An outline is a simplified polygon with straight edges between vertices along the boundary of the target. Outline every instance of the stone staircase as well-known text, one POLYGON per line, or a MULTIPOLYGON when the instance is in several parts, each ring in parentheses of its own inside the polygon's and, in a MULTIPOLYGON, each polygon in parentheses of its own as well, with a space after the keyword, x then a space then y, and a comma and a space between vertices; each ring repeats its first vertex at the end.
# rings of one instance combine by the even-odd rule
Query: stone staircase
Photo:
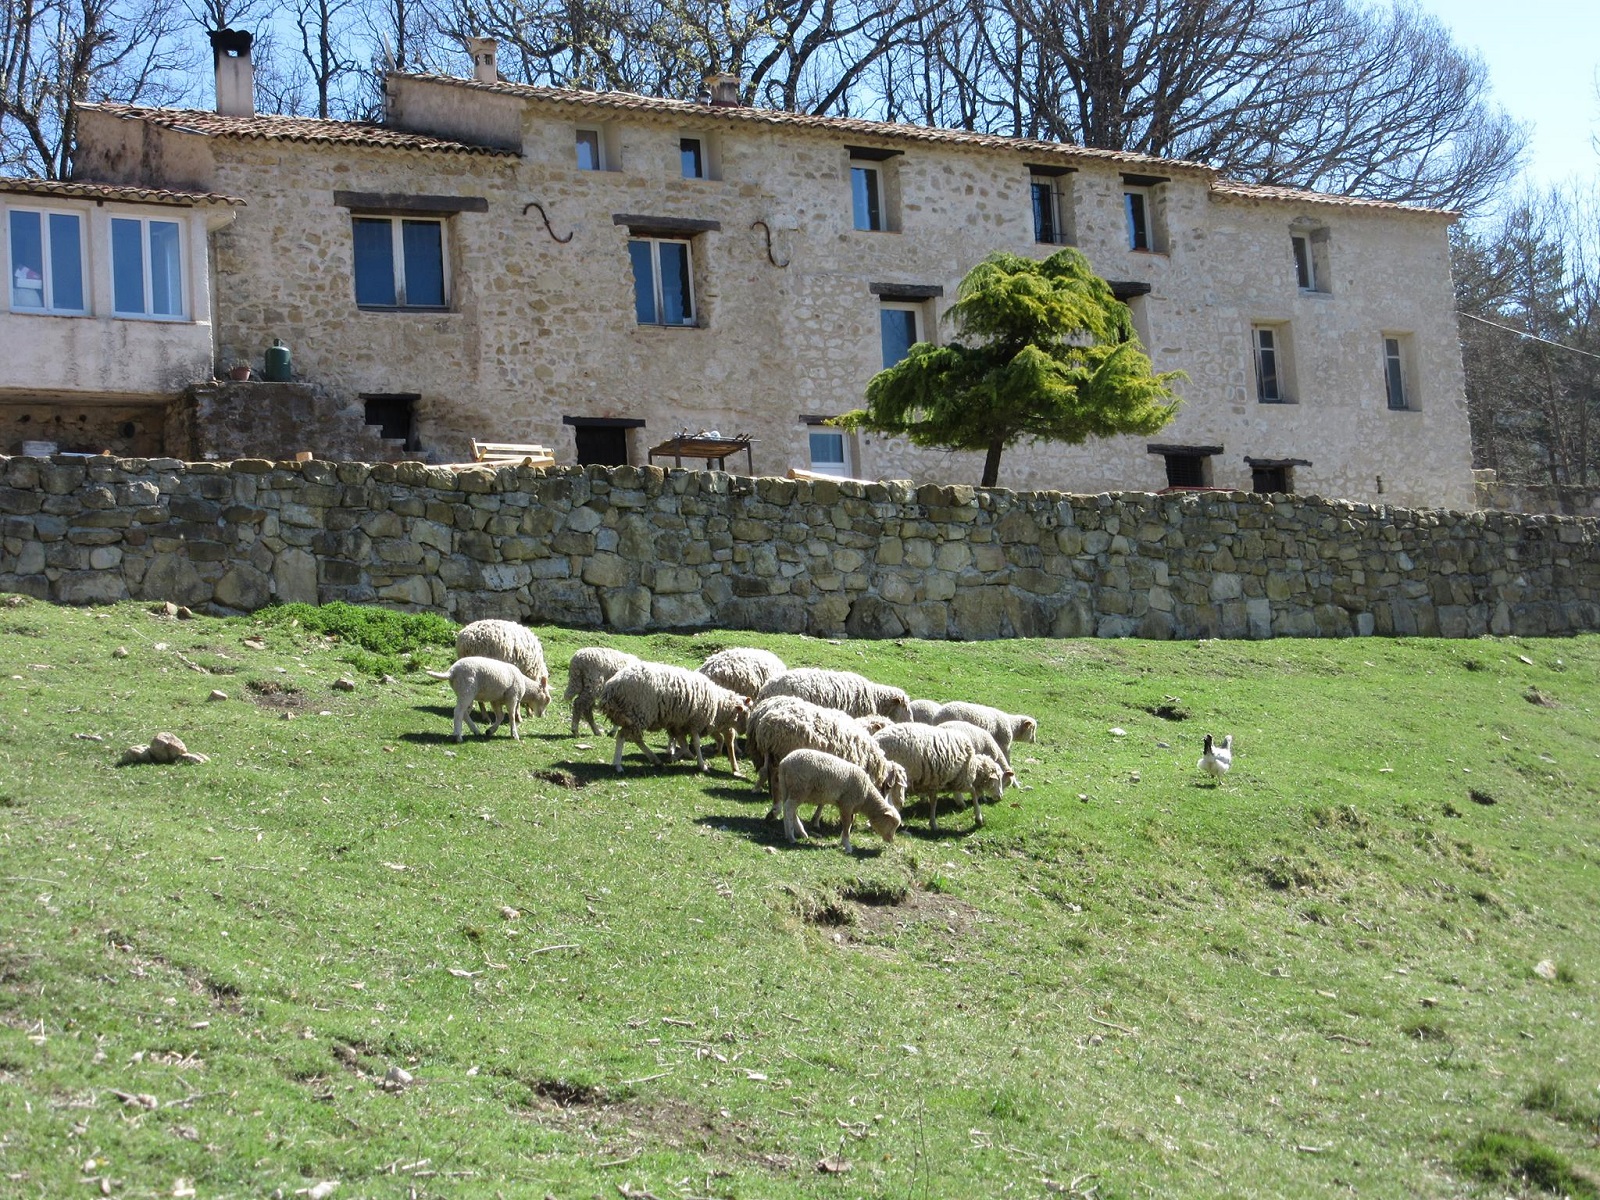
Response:
POLYGON ((191 386, 178 403, 178 421, 169 423, 169 454, 194 460, 229 460, 241 458, 291 459, 299 452, 310 451, 319 459, 377 462, 392 462, 419 455, 405 450, 405 439, 383 437, 381 426, 367 424, 364 405, 358 400, 341 402, 311 384, 216 381, 191 386))

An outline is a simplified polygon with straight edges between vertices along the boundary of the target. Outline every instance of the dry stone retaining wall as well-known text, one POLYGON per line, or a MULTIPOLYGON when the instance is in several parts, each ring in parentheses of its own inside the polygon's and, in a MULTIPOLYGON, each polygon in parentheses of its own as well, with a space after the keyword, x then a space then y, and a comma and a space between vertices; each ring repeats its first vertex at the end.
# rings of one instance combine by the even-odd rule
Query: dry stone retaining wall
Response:
POLYGON ((0 588, 71 604, 146 598, 245 612, 273 602, 343 600, 439 610, 461 621, 487 616, 634 630, 708 625, 835 635, 981 639, 1012 636, 1270 637, 1274 636, 1558 634, 1600 629, 1600 522, 1584 518, 1389 508, 1318 499, 1233 493, 1070 495, 893 483, 805 482, 653 468, 449 469, 410 463, 54 459, 0 458, 0 588))

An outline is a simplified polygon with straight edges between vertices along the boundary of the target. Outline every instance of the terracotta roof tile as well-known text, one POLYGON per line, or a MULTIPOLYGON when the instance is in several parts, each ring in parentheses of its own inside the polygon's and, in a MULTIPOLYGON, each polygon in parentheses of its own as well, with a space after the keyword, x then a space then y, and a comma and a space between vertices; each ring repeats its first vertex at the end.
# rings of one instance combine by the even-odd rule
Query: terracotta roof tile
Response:
POLYGON ((149 203, 183 207, 214 203, 232 206, 245 206, 244 199, 216 193, 184 191, 146 187, 28 178, 0 178, 0 192, 69 198, 149 203))
POLYGON ((402 74, 399 78, 476 90, 564 105, 659 114, 819 130, 899 141, 978 146, 1022 151, 1034 155, 1082 159, 1214 174, 1214 169, 1201 163, 1045 141, 926 126, 843 117, 823 116, 750 106, 715 106, 698 102, 648 97, 631 93, 552 88, 506 82, 487 84, 476 80, 430 74, 402 74))
POLYGON ((1244 199, 1334 205, 1348 207, 1361 207, 1453 218, 1458 218, 1461 214, 1454 210, 1428 207, 1378 199, 1337 195, 1283 186, 1252 184, 1234 180, 1218 179, 1212 183, 1211 191, 1214 196, 1223 199, 1244 199))
POLYGON ((180 132, 206 136, 309 143, 333 143, 425 152, 446 152, 517 158, 514 152, 398 130, 378 124, 271 115, 232 117, 202 110, 162 109, 111 103, 79 104, 80 110, 105 113, 122 119, 143 121, 180 132))

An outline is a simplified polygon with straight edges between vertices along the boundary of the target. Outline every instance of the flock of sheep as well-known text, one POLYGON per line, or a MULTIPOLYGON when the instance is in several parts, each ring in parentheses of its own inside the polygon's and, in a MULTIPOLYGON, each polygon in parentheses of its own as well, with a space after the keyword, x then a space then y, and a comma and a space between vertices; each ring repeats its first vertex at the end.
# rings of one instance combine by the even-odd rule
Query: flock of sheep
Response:
MULTIPOLYGON (((825 805, 838 808, 847 852, 853 822, 859 814, 886 842, 892 840, 908 797, 927 799, 934 830, 940 795, 971 795, 976 826, 983 824, 982 799, 997 799, 1016 778, 1009 757, 1013 741, 1034 741, 1035 718, 964 702, 911 701, 905 692, 850 672, 812 668, 789 669, 775 653, 753 648, 731 648, 712 655, 696 670, 647 661, 614 649, 591 646, 571 657, 565 700, 572 706, 571 731, 576 736, 582 719, 598 737, 597 711, 616 726, 613 765, 620 775, 624 744, 632 740, 656 766, 662 761, 643 739, 649 731, 667 734, 669 756, 692 750, 701 770, 707 770, 702 737, 727 756, 733 773, 740 774, 736 738, 742 733, 758 785, 770 789, 769 819, 781 816, 790 841, 807 836, 798 811, 813 804, 813 825, 825 805)), ((451 683, 455 693, 454 738, 461 742, 463 724, 478 734, 473 707, 485 703, 493 714, 489 734, 506 722, 516 738, 523 707, 542 717, 550 702, 549 674, 539 639, 531 630, 510 621, 482 620, 463 627, 456 641, 458 660, 448 672, 428 672, 451 683)))

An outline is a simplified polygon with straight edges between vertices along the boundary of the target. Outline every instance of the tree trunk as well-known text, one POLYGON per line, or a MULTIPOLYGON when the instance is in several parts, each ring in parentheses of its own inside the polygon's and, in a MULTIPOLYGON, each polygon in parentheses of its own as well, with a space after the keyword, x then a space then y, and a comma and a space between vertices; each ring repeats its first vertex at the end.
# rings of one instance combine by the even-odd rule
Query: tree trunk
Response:
POLYGON ((988 447, 980 486, 987 487, 998 487, 998 472, 1004 444, 1001 440, 994 440, 988 447))

